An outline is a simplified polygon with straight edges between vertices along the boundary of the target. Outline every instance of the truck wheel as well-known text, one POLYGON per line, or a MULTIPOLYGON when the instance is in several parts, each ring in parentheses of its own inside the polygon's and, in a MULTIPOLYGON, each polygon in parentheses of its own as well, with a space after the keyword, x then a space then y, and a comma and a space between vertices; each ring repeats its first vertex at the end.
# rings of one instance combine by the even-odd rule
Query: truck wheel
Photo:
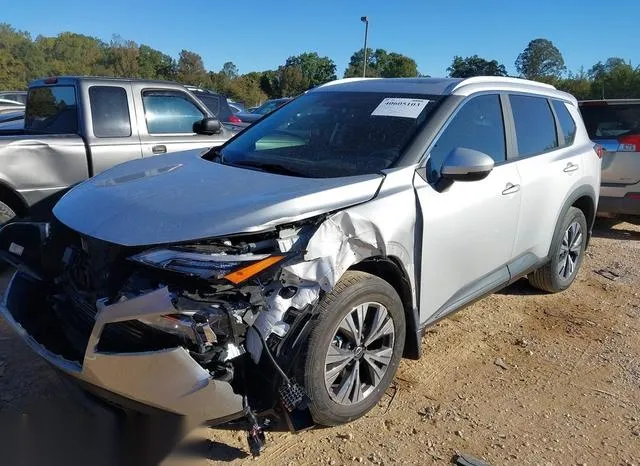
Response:
POLYGON ((575 279, 583 260, 588 231, 585 217, 582 211, 575 207, 570 207, 561 226, 553 241, 550 252, 550 259, 548 263, 528 276, 528 280, 532 286, 547 292, 554 293, 567 289, 575 279))
POLYGON ((343 424, 362 416, 378 403, 393 379, 403 352, 406 331, 403 305, 395 289, 385 281, 373 275, 357 271, 347 271, 331 292, 324 296, 318 306, 319 314, 309 339, 304 366, 304 385, 311 400, 310 411, 316 423, 328 426, 343 424))
POLYGON ((1 226, 7 222, 15 217, 16 215, 15 211, 8 205, 0 200, 0 226, 1 226))

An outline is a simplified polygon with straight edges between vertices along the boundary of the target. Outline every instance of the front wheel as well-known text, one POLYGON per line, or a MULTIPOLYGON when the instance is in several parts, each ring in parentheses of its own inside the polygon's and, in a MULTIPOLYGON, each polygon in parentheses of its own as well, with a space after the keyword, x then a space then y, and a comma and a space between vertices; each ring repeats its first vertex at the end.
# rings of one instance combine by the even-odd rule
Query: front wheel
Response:
POLYGON ((0 200, 0 227, 15 217, 16 215, 15 211, 8 205, 0 200))
POLYGON ((588 231, 585 217, 582 211, 575 207, 570 207, 557 234, 554 238, 550 253, 550 259, 548 263, 528 276, 529 282, 536 288, 553 293, 567 289, 575 279, 584 257, 588 231))
POLYGON ((319 315, 309 338, 304 367, 305 388, 311 399, 310 409, 315 422, 322 425, 331 426, 349 422, 362 416, 375 406, 391 383, 399 364, 403 351, 406 332, 403 305, 395 289, 385 281, 371 274, 355 271, 347 271, 331 293, 326 294, 319 304, 319 315))

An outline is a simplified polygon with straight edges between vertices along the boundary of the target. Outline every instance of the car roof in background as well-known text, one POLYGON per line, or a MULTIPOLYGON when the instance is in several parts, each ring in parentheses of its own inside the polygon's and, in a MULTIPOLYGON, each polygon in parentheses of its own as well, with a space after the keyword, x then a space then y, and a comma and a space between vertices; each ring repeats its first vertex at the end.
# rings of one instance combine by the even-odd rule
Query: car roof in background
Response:
POLYGON ((594 99, 592 100, 585 100, 579 101, 579 105, 595 105, 593 106, 602 105, 613 105, 636 104, 640 104, 640 99, 594 99))

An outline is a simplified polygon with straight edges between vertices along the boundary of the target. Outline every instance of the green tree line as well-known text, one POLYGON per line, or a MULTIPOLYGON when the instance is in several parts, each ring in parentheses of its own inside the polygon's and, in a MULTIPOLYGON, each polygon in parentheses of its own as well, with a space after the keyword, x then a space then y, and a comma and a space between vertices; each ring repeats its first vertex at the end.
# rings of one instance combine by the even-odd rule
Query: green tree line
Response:
MULTIPOLYGON (((216 90, 248 105, 255 105, 269 98, 297 95, 313 87, 336 78, 336 65, 331 58, 308 52, 289 57, 276 69, 257 71, 241 74, 234 63, 226 62, 219 71, 207 70, 200 55, 192 51, 182 50, 176 59, 147 45, 124 39, 116 35, 108 43, 94 37, 70 32, 63 32, 54 37, 37 36, 34 40, 28 32, 17 30, 8 24, 0 23, 0 89, 25 89, 31 80, 42 77, 60 75, 89 75, 171 80, 216 90)), ((548 39, 536 39, 531 41, 515 61, 515 68, 519 76, 550 83, 575 95, 578 99, 640 97, 640 68, 621 58, 612 57, 595 64, 586 72, 583 68, 576 73, 567 72, 562 54, 548 39)), ((415 60, 400 53, 379 49, 367 49, 367 77, 413 77, 420 76, 415 60)), ((455 56, 447 71, 451 77, 468 77, 481 75, 507 76, 504 64, 475 55, 468 57, 455 56)), ((353 53, 344 73, 344 77, 363 76, 364 50, 360 49, 353 53)))

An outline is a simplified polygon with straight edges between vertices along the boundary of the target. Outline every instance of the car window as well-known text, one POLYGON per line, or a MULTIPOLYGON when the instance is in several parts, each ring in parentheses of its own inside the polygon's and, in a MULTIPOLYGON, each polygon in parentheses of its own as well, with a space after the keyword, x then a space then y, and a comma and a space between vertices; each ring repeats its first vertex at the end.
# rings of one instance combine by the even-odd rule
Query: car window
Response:
POLYGON ((631 103, 610 105, 605 102, 596 102, 592 103, 585 103, 580 106, 580 110, 588 133, 591 139, 605 138, 616 138, 620 136, 635 134, 640 134, 640 103, 635 104, 631 103))
POLYGON ((131 126, 127 96, 125 89, 121 87, 109 86, 93 86, 89 88, 90 104, 94 135, 99 138, 118 137, 126 137, 131 136, 131 126))
POLYGON ((217 95, 203 92, 201 93, 196 93, 196 97, 202 101, 212 115, 217 117, 219 113, 220 109, 220 97, 217 95))
POLYGON ((472 99, 462 106, 444 130, 431 150, 428 165, 429 181, 434 181, 439 178, 442 166, 447 156, 456 148, 464 148, 473 149, 484 153, 492 157, 497 164, 506 160, 505 130, 499 95, 482 95, 472 99))
POLYGON ((148 132, 151 134, 174 133, 193 133, 193 124, 205 117, 204 113, 199 109, 186 93, 175 91, 145 90, 142 95, 148 132))
POLYGON ((576 125, 571 115, 564 102, 556 100, 551 101, 558 119, 563 136, 563 140, 561 146, 568 146, 574 143, 576 131, 576 125))
POLYGON ((76 101, 75 90, 74 86, 47 86, 45 87, 37 87, 30 89, 28 98, 29 104, 26 108, 25 117, 25 130, 30 131, 47 133, 70 134, 77 133, 78 125, 77 105, 76 101))
POLYGON ((518 150, 518 157, 521 158, 543 153, 558 147, 558 143, 555 122, 547 99, 539 97, 519 95, 509 95, 515 126, 518 150))
POLYGON ((336 92, 326 91, 305 94, 279 110, 258 121, 228 143, 221 151, 222 163, 241 166, 249 166, 288 173, 305 177, 324 178, 348 176, 376 173, 392 166, 422 127, 440 97, 436 96, 372 92, 336 92), (392 104, 408 107, 404 113, 392 104))

